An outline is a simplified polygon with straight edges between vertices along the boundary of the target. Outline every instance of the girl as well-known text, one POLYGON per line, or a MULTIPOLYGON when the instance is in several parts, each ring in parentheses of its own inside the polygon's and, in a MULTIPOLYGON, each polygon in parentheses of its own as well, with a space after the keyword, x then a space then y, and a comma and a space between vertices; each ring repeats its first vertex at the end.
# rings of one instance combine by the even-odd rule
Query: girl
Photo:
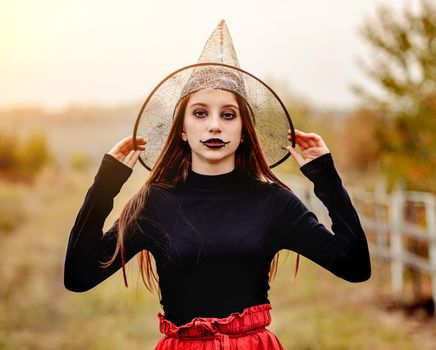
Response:
POLYGON ((367 241, 358 216, 335 168, 332 155, 321 137, 316 134, 288 130, 287 142, 295 142, 301 150, 301 154, 290 145, 286 148, 306 177, 314 183, 314 191, 327 208, 332 221, 332 234, 286 185, 271 172, 259 142, 251 106, 240 94, 216 84, 212 87, 205 85, 184 95, 177 104, 169 134, 149 177, 138 193, 129 200, 111 229, 103 233, 103 225, 113 206, 113 200, 129 177, 141 153, 147 150, 149 143, 146 138, 129 136, 119 142, 105 155, 92 185, 88 191, 71 232, 65 262, 64 282, 67 289, 78 292, 87 291, 106 279, 122 267, 126 286, 125 263, 138 253, 144 283, 151 292, 156 280, 164 313, 158 313, 160 330, 164 335, 154 349, 283 349, 277 337, 265 327, 271 323, 268 295, 269 284, 277 267, 278 251, 288 249, 308 258, 339 277, 351 282, 365 281, 370 277, 371 271, 367 241), (150 254, 154 257, 158 278, 154 272, 150 254))

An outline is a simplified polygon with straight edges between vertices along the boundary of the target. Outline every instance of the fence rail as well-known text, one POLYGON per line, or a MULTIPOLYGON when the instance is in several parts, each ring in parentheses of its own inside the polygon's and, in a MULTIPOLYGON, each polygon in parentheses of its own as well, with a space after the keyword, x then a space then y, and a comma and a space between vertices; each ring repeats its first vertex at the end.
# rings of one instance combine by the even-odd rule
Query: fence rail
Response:
MULTIPOLYGON (((432 297, 434 305, 436 305, 436 226, 435 197, 432 193, 396 190, 389 194, 383 191, 383 185, 373 191, 368 191, 362 188, 352 188, 349 192, 358 212, 365 230, 374 232, 370 240, 369 239, 371 255, 380 258, 388 259, 390 263, 392 292, 399 297, 404 292, 405 277, 405 266, 410 267, 420 274, 427 274, 431 280, 432 297), (372 207, 373 213, 382 207, 386 207, 387 216, 367 214, 366 207, 372 207)), ((412 283, 420 283, 420 278, 412 283)))
MULTIPOLYGON (((431 281, 432 304, 436 306, 436 197, 433 193, 397 190, 388 194, 383 183, 377 183, 371 191, 358 186, 345 186, 358 213, 360 220, 368 238, 370 252, 372 257, 378 259, 389 262, 391 287, 393 295, 400 297, 404 294, 406 280, 405 268, 409 267, 416 275, 412 279, 413 288, 420 291, 421 274, 429 276, 431 281)), ((310 208, 327 227, 331 227, 331 220, 325 207, 313 192, 313 186, 309 183, 296 177, 287 177, 294 191, 310 208)), ((436 317, 436 307, 434 308, 436 317)))

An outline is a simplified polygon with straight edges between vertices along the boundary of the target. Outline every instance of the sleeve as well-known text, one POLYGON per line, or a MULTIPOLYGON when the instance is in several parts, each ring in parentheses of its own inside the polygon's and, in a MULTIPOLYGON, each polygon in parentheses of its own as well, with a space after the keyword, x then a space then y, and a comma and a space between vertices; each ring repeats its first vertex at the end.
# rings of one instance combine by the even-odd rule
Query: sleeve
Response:
POLYGON ((303 173, 314 185, 314 192, 326 207, 332 222, 331 231, 318 221, 316 215, 312 212, 291 192, 287 190, 284 200, 280 201, 282 207, 277 210, 281 213, 277 223, 279 249, 289 249, 302 255, 330 271, 337 276, 351 282, 361 282, 370 278, 371 272, 370 258, 367 240, 356 211, 347 192, 342 185, 342 182, 335 168, 331 153, 327 153, 311 161, 300 168, 303 173))
MULTIPOLYGON (((78 292, 87 291, 100 283, 121 268, 121 258, 119 253, 114 262, 105 269, 101 268, 100 261, 106 261, 113 256, 117 242, 118 219, 107 232, 103 233, 103 228, 106 218, 112 210, 115 196, 119 193, 123 185, 131 175, 132 169, 109 154, 105 154, 92 185, 89 189, 71 231, 67 247, 64 269, 64 285, 67 290, 78 292)), ((124 245, 126 261, 130 260, 134 255, 143 249, 147 249, 143 236, 129 231, 124 245)))

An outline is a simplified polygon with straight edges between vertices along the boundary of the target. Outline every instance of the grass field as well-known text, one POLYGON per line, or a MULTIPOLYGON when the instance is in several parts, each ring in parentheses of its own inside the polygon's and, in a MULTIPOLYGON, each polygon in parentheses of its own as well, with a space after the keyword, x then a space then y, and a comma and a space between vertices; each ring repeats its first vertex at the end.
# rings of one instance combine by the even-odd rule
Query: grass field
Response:
MULTIPOLYGON (((68 236, 86 192, 93 179, 95 168, 86 173, 73 172, 63 169, 61 173, 48 170, 41 174, 33 188, 17 190, 25 202, 23 222, 12 231, 0 235, 0 253, 2 257, 0 293, 0 349, 152 349, 161 336, 158 329, 157 312, 161 311, 156 293, 151 295, 138 279, 136 260, 132 260, 129 270, 129 289, 124 288, 120 272, 87 293, 71 293, 63 287, 63 267, 68 236)), ((271 283, 272 324, 267 328, 276 333, 286 349, 436 349, 436 321, 429 319, 408 317, 399 311, 388 311, 382 306, 386 289, 379 284, 376 269, 370 281, 358 284, 352 284, 341 280, 303 258, 297 280, 291 280, 295 259, 293 252, 288 258, 283 251, 277 278, 271 283)), ((123 204, 137 189, 146 173, 138 163, 134 172, 115 201, 115 207, 106 222, 105 229, 109 227, 116 218, 123 204)))

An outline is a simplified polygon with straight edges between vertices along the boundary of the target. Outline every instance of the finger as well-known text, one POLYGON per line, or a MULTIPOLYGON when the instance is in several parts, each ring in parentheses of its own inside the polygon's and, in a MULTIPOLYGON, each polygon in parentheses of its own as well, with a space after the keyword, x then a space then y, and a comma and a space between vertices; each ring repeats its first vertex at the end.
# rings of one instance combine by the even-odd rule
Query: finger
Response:
POLYGON ((327 148, 327 147, 323 139, 320 137, 318 142, 318 146, 327 148))
POLYGON ((120 141, 112 148, 111 152, 116 153, 120 153, 118 152, 125 153, 125 145, 128 143, 131 136, 127 136, 120 141))
POLYGON ((313 143, 313 147, 323 147, 327 148, 327 147, 324 141, 320 136, 315 134, 316 135, 313 135, 311 139, 313 141, 309 141, 309 143, 313 143))
MULTIPOLYGON (((303 133, 302 131, 295 129, 295 143, 296 143, 300 144, 305 147, 309 144, 306 143, 312 138, 306 133, 303 133)), ((291 137, 292 135, 291 129, 289 129, 288 132, 289 136, 287 137, 291 137)))
POLYGON ((303 132, 300 130, 294 130, 296 131, 297 139, 304 139, 304 143, 305 141, 309 147, 325 146, 325 145, 322 139, 318 134, 314 133, 307 133, 303 132))
POLYGON ((133 168, 141 152, 141 150, 135 150, 137 151, 133 152, 128 161, 127 164, 129 167, 133 168))
MULTIPOLYGON (((300 146, 303 149, 309 148, 310 147, 308 143, 305 139, 296 136, 296 144, 300 146)), ((288 136, 288 140, 289 139, 291 143, 292 141, 292 137, 290 136, 288 136)))
POLYGON ((310 146, 309 142, 306 142, 308 141, 297 137, 297 144, 300 145, 302 149, 306 149, 311 147, 310 146))
MULTIPOLYGON (((136 139, 136 144, 142 144, 147 143, 147 140, 143 137, 138 136, 136 139)), ((131 144, 133 145, 135 143, 133 138, 126 144, 131 144)))
POLYGON ((314 133, 307 133, 303 132, 300 130, 295 130, 295 135, 296 133, 297 137, 302 138, 306 140, 319 140, 320 138, 320 136, 314 133))
POLYGON ((122 139, 121 139, 119 143, 123 143, 128 141, 129 140, 133 137, 133 135, 129 135, 127 136, 122 139))
MULTIPOLYGON (((121 145, 120 149, 124 151, 128 149, 132 151, 134 142, 133 137, 131 137, 126 140, 125 140, 123 145, 121 145)), ((147 141, 146 139, 142 137, 138 137, 137 139, 136 137, 136 143, 139 144, 143 144, 147 143, 147 141)))
POLYGON ((133 136, 131 135, 128 136, 124 138, 117 144, 119 147, 120 148, 124 147, 124 145, 129 144, 127 143, 131 142, 133 136))
POLYGON ((307 142, 308 148, 315 147, 319 144, 318 143, 314 138, 310 137, 309 137, 305 139, 306 144, 307 142))
POLYGON ((291 154, 294 159, 300 167, 304 164, 304 160, 302 156, 291 146, 287 146, 289 147, 286 147, 291 154))
POLYGON ((133 149, 136 150, 138 149, 143 150, 145 149, 145 145, 146 145, 148 141, 144 138, 140 137, 142 138, 138 138, 136 144, 136 149, 134 143, 133 145, 133 149))
POLYGON ((296 134, 300 135, 298 136, 305 139, 306 140, 311 140, 324 145, 324 142, 321 136, 315 133, 305 133, 300 131, 296 131, 296 134))
MULTIPOLYGON (((135 149, 133 142, 133 139, 129 140, 127 140, 127 143, 122 146, 119 150, 119 152, 120 152, 127 156, 132 150, 136 150, 135 149)), ((144 148, 143 144, 147 143, 145 139, 137 139, 137 149, 139 149, 143 150, 144 148)))
POLYGON ((313 137, 320 136, 316 134, 311 132, 309 133, 303 132, 302 130, 296 129, 295 128, 295 133, 305 137, 313 137))
MULTIPOLYGON (((128 136, 124 138, 113 147, 108 153, 115 157, 115 158, 121 162, 124 162, 125 159, 128 155, 133 149, 133 136, 128 136)), ((146 148, 143 146, 147 143, 146 139, 142 137, 138 137, 137 140, 137 150, 142 151, 146 148)))
POLYGON ((132 147, 133 141, 130 137, 129 139, 125 140, 122 145, 121 144, 119 150, 123 152, 124 152, 130 149, 131 151, 132 147))
POLYGON ((123 154, 124 156, 128 156, 128 155, 132 150, 134 148, 130 147, 125 147, 121 149, 119 149, 119 152, 123 154))

